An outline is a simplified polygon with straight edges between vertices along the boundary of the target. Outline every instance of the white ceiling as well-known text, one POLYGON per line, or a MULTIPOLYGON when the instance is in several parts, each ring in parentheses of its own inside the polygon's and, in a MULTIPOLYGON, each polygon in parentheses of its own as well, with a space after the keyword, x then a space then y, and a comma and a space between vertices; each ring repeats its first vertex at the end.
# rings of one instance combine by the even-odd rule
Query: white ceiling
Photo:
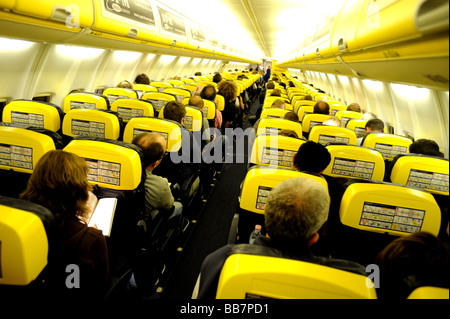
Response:
POLYGON ((166 5, 223 37, 221 38, 230 45, 234 45, 243 51, 256 58, 273 59, 282 59, 303 42, 304 38, 313 33, 317 26, 324 18, 328 14, 336 13, 346 0, 222 0, 160 0, 166 5))

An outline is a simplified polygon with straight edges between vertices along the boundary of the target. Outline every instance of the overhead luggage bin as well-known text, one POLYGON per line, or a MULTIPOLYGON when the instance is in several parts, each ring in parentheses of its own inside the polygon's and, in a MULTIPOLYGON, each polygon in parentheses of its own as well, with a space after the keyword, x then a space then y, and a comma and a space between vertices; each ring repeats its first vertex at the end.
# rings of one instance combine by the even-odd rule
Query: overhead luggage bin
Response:
POLYGON ((184 17, 180 15, 175 11, 164 5, 156 1, 155 6, 158 24, 159 24, 159 30, 158 37, 157 41, 162 44, 169 45, 176 47, 186 47, 188 43, 187 36, 187 26, 184 17))
POLYGON ((157 18, 156 20, 157 13, 152 5, 150 1, 142 1, 136 0, 120 1, 107 0, 103 1, 95 1, 95 21, 92 26, 92 30, 116 35, 145 40, 153 42, 157 42, 158 37, 157 18))

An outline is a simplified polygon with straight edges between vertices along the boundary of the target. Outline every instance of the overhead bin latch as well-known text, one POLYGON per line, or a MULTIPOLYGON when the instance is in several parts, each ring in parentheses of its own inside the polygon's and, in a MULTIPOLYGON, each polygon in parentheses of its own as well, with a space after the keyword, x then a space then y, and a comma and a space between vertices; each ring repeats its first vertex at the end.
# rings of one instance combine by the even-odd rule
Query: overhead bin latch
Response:
POLYGON ((174 39, 171 44, 172 46, 176 46, 177 44, 177 40, 174 39))
POLYGON ((346 40, 345 41, 344 37, 340 37, 338 41, 338 50, 343 53, 346 52, 347 52, 348 48, 346 40))
POLYGON ((80 28, 80 11, 79 6, 72 4, 66 6, 57 4, 53 6, 52 11, 50 18, 52 20, 64 23, 69 28, 80 28))
POLYGON ((316 48, 316 55, 319 59, 321 56, 319 48, 316 48))
POLYGON ((138 30, 134 28, 130 28, 128 32, 127 36, 135 38, 135 36, 136 38, 138 34, 138 30))

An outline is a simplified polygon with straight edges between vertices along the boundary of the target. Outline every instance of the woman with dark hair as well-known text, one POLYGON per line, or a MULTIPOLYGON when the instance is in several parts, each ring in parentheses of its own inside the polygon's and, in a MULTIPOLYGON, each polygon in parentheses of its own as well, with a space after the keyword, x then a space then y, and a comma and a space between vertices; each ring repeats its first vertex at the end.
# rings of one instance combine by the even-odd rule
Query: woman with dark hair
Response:
POLYGON ((238 91, 237 87, 235 83, 230 81, 221 81, 218 86, 218 94, 223 96, 225 100, 225 107, 222 113, 223 117, 222 128, 228 128, 233 121, 234 121, 236 116, 239 111, 235 104, 236 98, 238 95, 238 91))
POLYGON ((106 242, 105 238, 100 230, 87 226, 85 219, 89 213, 88 202, 92 188, 87 179, 89 169, 84 159, 74 154, 60 150, 54 150, 46 153, 38 162, 24 192, 20 196, 21 198, 48 208, 56 217, 56 227, 49 232, 49 252, 46 278, 50 291, 56 297, 67 296, 85 298, 103 298, 110 280, 108 255, 106 242))

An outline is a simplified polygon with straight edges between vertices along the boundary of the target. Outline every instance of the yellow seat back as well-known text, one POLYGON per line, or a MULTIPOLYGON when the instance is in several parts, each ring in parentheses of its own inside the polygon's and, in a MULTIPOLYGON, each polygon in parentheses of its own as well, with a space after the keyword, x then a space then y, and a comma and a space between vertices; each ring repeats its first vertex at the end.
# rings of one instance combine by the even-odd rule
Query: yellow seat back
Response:
POLYGON ((143 95, 141 99, 143 100, 150 101, 152 104, 156 112, 160 112, 160 111, 168 102, 172 101, 176 101, 176 97, 174 95, 165 93, 155 92, 148 92, 143 95))
POLYGON ((303 137, 302 136, 302 124, 294 122, 289 120, 277 118, 264 118, 260 120, 257 130, 256 135, 265 134, 276 134, 283 129, 292 130, 296 132, 299 138, 303 137))
POLYGON ((97 185, 108 188, 118 190, 134 190, 139 186, 142 176, 142 164, 138 153, 132 149, 103 141, 93 140, 72 140, 63 150, 73 153, 85 159, 89 168, 88 179, 92 185, 97 185))
POLYGON ((288 112, 292 112, 291 111, 283 109, 273 108, 265 108, 261 113, 260 118, 284 118, 284 117, 288 112))
POLYGON ((166 80, 163 82, 171 84, 174 88, 178 88, 186 83, 182 82, 184 81, 179 80, 175 80, 169 79, 171 80, 166 80))
POLYGON ((279 299, 376 299, 375 288, 368 288, 366 284, 366 276, 317 264, 296 260, 267 256, 243 254, 231 254, 226 260, 220 274, 216 299, 258 299, 262 298, 279 299))
POLYGON ((397 135, 392 134, 378 133, 371 133, 366 136, 363 142, 362 146, 373 148, 381 152, 384 159, 391 161, 396 155, 401 154, 409 153, 409 147, 412 142, 409 138, 397 135))
POLYGON ((130 121, 132 118, 137 117, 143 116, 152 117, 154 116, 154 110, 153 106, 150 101, 141 100, 137 99, 117 99, 111 106, 111 110, 118 113, 120 118, 126 123, 130 121))
POLYGON ((425 286, 414 289, 408 297, 407 299, 449 299, 449 289, 447 288, 436 287, 428 286, 425 286))
POLYGON ((150 85, 140 84, 135 84, 134 83, 133 88, 135 91, 146 92, 158 92, 158 89, 155 87, 150 85))
POLYGON ((164 88, 162 92, 164 93, 171 94, 175 96, 177 101, 181 103, 182 103, 185 98, 190 98, 191 96, 191 92, 188 90, 180 88, 164 88))
POLYGON ((162 92, 165 88, 169 88, 173 87, 173 85, 169 83, 165 82, 161 82, 155 81, 150 83, 150 86, 157 88, 158 92, 162 92))
POLYGON ((114 88, 108 88, 103 91, 103 95, 105 95, 108 99, 110 104, 112 104, 118 99, 134 98, 134 99, 138 98, 138 96, 137 92, 131 89, 112 87, 114 88))
POLYGON ((204 99, 203 98, 204 104, 204 106, 202 110, 204 115, 208 120, 212 120, 215 119, 216 113, 216 105, 214 102, 204 99))
POLYGON ((361 118, 363 114, 359 112, 349 111, 339 111, 335 113, 335 116, 338 117, 341 122, 341 126, 344 127, 346 127, 348 121, 352 119, 361 119, 361 118))
MULTIPOLYGON (((203 115, 202 111, 197 108, 189 106, 186 106, 186 115, 184 118, 183 126, 190 131, 193 132, 201 131, 202 129, 203 119, 203 115)), ((164 119, 164 107, 160 112, 157 118, 164 119)))
POLYGON ((57 107, 46 103, 28 100, 16 100, 11 102, 4 107, 2 120, 7 123, 20 124, 24 124, 36 127, 43 128, 56 132, 61 128, 61 119, 57 107))
POLYGON ((219 111, 223 111, 225 107, 225 100, 223 96, 218 94, 216 96, 216 100, 218 103, 217 108, 219 111))
POLYGON ((183 89, 185 89, 189 91, 190 91, 191 95, 192 96, 193 96, 195 92, 197 87, 195 86, 197 85, 192 85, 184 84, 186 85, 182 85, 178 88, 183 89))
POLYGON ((311 107, 311 114, 313 111, 313 106, 317 103, 316 101, 302 100, 297 100, 293 106, 294 106, 293 109, 298 113, 301 108, 306 106, 311 107))
POLYGON ((262 166, 254 166, 248 170, 242 186, 240 204, 240 208, 258 214, 264 214, 264 210, 268 195, 273 188, 283 181, 290 178, 303 177, 312 178, 321 183, 328 192, 328 185, 326 181, 323 177, 280 167, 262 166))
POLYGON ((118 117, 113 114, 99 110, 83 109, 73 109, 66 114, 63 121, 63 129, 62 131, 64 135, 72 137, 81 136, 86 136, 111 139, 113 140, 117 140, 120 134, 120 125, 118 117))
POLYGON ((392 182, 398 184, 418 187, 430 192, 431 193, 449 196, 449 162, 447 159, 415 154, 408 154, 399 157, 393 164, 390 178, 392 182))
POLYGON ((351 178, 383 181, 385 172, 385 163, 380 152, 364 147, 349 145, 328 145, 327 148, 331 156, 331 161, 322 174, 335 177, 351 178))
POLYGON ((81 93, 72 93, 67 96, 64 101, 64 108, 63 106, 64 113, 68 113, 72 109, 97 109, 108 110, 110 107, 109 100, 103 95, 93 93, 83 92, 81 93))
POLYGON ((357 145, 357 138, 355 132, 349 129, 341 127, 330 126, 324 125, 317 125, 312 128, 309 134, 308 139, 317 143, 319 143, 325 146, 331 143, 340 143, 352 145, 357 145))
POLYGON ((340 209, 340 220, 344 225, 364 231, 387 234, 397 236, 402 236, 421 231, 425 231, 437 236, 439 232, 441 220, 441 211, 433 196, 425 191, 400 185, 385 183, 352 183, 346 190, 342 198, 340 209))
POLYGON ((13 170, 19 172, 31 174, 40 158, 46 153, 51 150, 55 150, 55 145, 53 139, 47 135, 21 128, 0 126, 0 169, 7 170, 13 170))
POLYGON ((136 117, 129 121, 125 128, 123 140, 124 142, 131 143, 134 137, 142 133, 149 132, 155 132, 161 134, 166 139, 168 152, 177 152, 181 147, 181 125, 173 121, 157 118, 140 118, 136 117))
POLYGON ((331 115, 319 114, 311 113, 313 114, 306 114, 303 118, 302 122, 302 126, 303 132, 308 133, 314 126, 322 124, 323 122, 331 117, 331 115))
POLYGON ((331 115, 335 116, 337 112, 341 111, 345 111, 347 110, 347 106, 340 104, 336 104, 330 105, 332 104, 328 103, 330 106, 330 115, 331 115))
POLYGON ((307 141, 285 136, 261 134, 256 138, 252 148, 250 163, 258 165, 263 165, 278 166, 290 168, 293 166, 293 158, 302 144, 307 141))
POLYGON ((273 103, 277 100, 280 99, 284 101, 285 101, 285 109, 288 110, 293 110, 293 108, 291 104, 290 105, 290 100, 285 98, 274 96, 269 96, 265 98, 263 106, 263 110, 267 108, 271 108, 273 103))
POLYGON ((368 121, 369 120, 353 119, 347 122, 346 128, 353 130, 356 133, 357 137, 357 138, 364 137, 366 134, 365 126, 368 121))
POLYGON ((297 114, 299 118, 299 121, 302 122, 305 115, 310 114, 312 114, 314 110, 314 106, 312 105, 307 105, 305 106, 301 106, 298 110, 297 114))
POLYGON ((48 241, 46 231, 40 218, 33 213, 25 210, 16 208, 6 204, 4 200, 0 196, 0 245, 1 249, 0 270, 0 285, 26 286, 37 278, 47 264, 48 252, 48 241))
POLYGON ((186 78, 182 78, 181 81, 182 81, 186 84, 194 84, 195 82, 195 80, 194 79, 186 78))

